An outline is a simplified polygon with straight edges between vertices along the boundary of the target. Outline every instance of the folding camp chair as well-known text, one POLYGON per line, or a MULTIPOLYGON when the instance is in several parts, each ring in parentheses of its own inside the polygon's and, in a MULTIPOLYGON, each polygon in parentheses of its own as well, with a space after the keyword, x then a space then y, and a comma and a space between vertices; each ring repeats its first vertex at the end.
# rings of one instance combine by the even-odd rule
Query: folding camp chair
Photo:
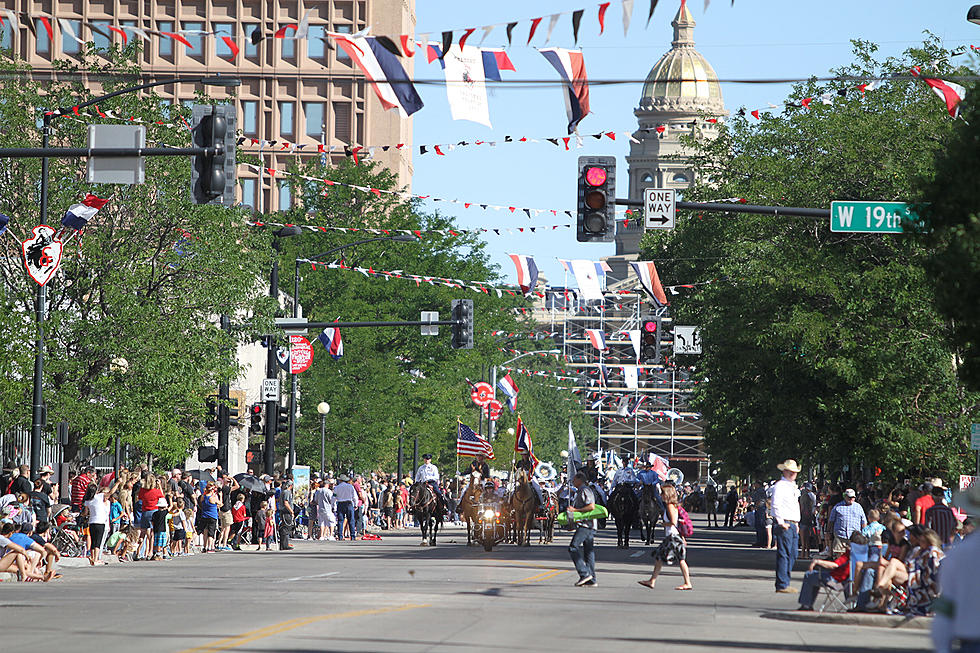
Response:
POLYGON ((850 580, 842 582, 833 579, 829 579, 821 584, 821 590, 824 595, 824 600, 818 611, 822 613, 829 609, 833 612, 845 612, 851 607, 852 599, 850 595, 850 580))

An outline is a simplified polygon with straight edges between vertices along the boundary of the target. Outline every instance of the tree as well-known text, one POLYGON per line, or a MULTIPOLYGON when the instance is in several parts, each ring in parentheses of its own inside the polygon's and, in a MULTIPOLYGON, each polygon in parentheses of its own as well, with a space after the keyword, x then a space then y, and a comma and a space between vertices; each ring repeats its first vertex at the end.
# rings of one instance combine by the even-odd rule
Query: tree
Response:
MULTIPOLYGON (((49 221, 56 226, 68 207, 89 193, 112 200, 77 234, 67 229, 65 254, 57 275, 48 283, 49 316, 46 324, 44 394, 50 423, 64 419, 71 427, 65 460, 73 460, 81 444, 107 448, 116 437, 168 463, 182 462, 196 439, 204 435, 205 397, 215 393, 220 379, 238 372, 222 353, 234 342, 217 328, 217 315, 269 310, 256 300, 255 280, 271 260, 267 235, 244 231, 242 210, 190 205, 188 199, 190 167, 185 157, 146 159, 146 184, 135 186, 92 185, 85 182, 84 161, 73 159, 50 160, 49 221), (124 374, 112 361, 121 357, 130 364, 124 374)), ((4 334, 3 367, 11 371, 0 395, 0 429, 30 424, 34 327, 33 307, 36 284, 25 274, 19 244, 38 223, 40 162, 37 158, 0 161, 0 212, 10 216, 10 238, 3 239, 0 260, 4 296, 0 306, 0 325, 4 334)), ((42 87, 31 80, 29 67, 17 61, 0 63, 6 81, 0 91, 0 124, 7 146, 40 146, 40 134, 36 126, 41 107, 69 107, 93 97, 80 81, 50 82, 42 87)), ((140 71, 133 63, 139 53, 137 46, 100 53, 107 63, 77 69, 63 62, 64 79, 82 80, 80 73, 113 73, 105 84, 106 93, 132 84, 140 71)), ((101 107, 153 122, 160 120, 161 100, 153 95, 124 95, 101 107)), ((77 146, 84 142, 86 125, 71 116, 55 120, 51 146, 77 146)), ((148 141, 187 146, 187 130, 149 124, 148 141)), ((185 108, 175 106, 163 108, 177 124, 190 116, 185 108)))
MULTIPOLYGON (((834 234, 825 222, 777 215, 697 214, 682 222, 673 235, 648 235, 643 242, 643 257, 657 261, 668 283, 708 282, 674 303, 679 319, 701 325, 706 349, 696 367, 701 383, 694 399, 707 420, 706 443, 713 456, 733 473, 771 473, 777 461, 791 457, 822 465, 830 472, 882 469, 886 475, 958 472, 964 459, 964 425, 974 401, 956 381, 944 337, 950 325, 937 311, 925 267, 929 252, 921 235, 834 234)), ((831 200, 866 199, 916 201, 916 180, 934 173, 934 157, 952 137, 952 123, 930 90, 918 81, 893 81, 874 91, 857 90, 851 81, 797 84, 791 98, 798 103, 779 116, 764 114, 758 122, 742 114, 725 124, 714 142, 693 139, 697 183, 686 198, 741 197, 754 204, 826 207, 831 200), (834 98, 826 107, 818 99, 834 98), (808 109, 799 102, 811 97, 808 109)), ((949 55, 933 39, 899 59, 874 60, 875 45, 855 41, 855 62, 834 73, 869 80, 906 73, 911 66, 938 60, 941 74, 949 72, 949 55)))
MULTIPOLYGON (((299 299, 308 318, 318 321, 419 321, 421 310, 436 310, 446 320, 453 298, 473 298, 475 306, 475 347, 471 350, 450 349, 448 327, 441 327, 438 337, 421 337, 418 328, 359 328, 342 330, 346 355, 335 362, 316 344, 314 366, 300 377, 302 417, 298 427, 298 461, 318 464, 320 440, 316 403, 326 400, 332 405, 327 425, 327 459, 342 468, 395 470, 399 432, 404 426, 407 468, 411 463, 411 444, 417 435, 421 454, 430 451, 443 471, 454 467, 457 417, 475 429, 479 419, 466 381, 484 379, 488 363, 504 359, 491 335, 492 331, 526 331, 511 309, 523 303, 519 296, 487 290, 481 293, 468 288, 364 276, 353 272, 303 265, 299 299)), ((282 222, 362 229, 418 229, 422 234, 419 243, 385 242, 360 245, 340 253, 346 265, 473 281, 497 282, 500 274, 485 256, 483 242, 471 234, 459 233, 451 220, 441 214, 423 214, 416 205, 390 193, 371 193, 291 176, 282 181, 290 185, 301 206, 282 216, 282 222)), ((543 453, 555 455, 574 404, 555 400, 561 391, 544 388, 542 392, 528 389, 530 382, 521 386, 520 409, 543 453)), ((310 177, 385 190, 396 188, 391 172, 362 161, 358 166, 349 161, 327 168, 316 159, 292 171, 310 177)), ((373 234, 329 231, 285 240, 281 260, 282 269, 292 270, 294 261, 373 234)), ((505 414, 497 428, 497 467, 507 467, 513 445, 505 431, 517 418, 505 414)))

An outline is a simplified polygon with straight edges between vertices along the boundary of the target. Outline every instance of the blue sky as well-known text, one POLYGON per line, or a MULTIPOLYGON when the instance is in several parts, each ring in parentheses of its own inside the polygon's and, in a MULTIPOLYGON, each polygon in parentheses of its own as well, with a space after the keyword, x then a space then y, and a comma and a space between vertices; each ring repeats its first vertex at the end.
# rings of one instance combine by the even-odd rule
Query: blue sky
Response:
MULTIPOLYGON (((820 3, 735 1, 715 0, 705 13, 701 0, 693 0, 689 5, 697 23, 694 33, 697 48, 710 62, 720 78, 768 78, 816 76, 851 60, 851 39, 859 38, 879 43, 881 56, 896 54, 922 41, 924 29, 938 35, 947 47, 980 42, 980 28, 964 20, 972 2, 851 1, 829 0, 820 3)), ((648 0, 636 0, 629 34, 623 38, 620 4, 614 3, 607 12, 605 33, 598 37, 597 0, 478 3, 440 0, 416 0, 417 34, 432 32, 435 41, 442 30, 522 20, 514 32, 514 45, 508 50, 517 72, 503 72, 504 80, 556 78, 556 74, 540 53, 525 44, 531 17, 545 16, 532 44, 543 48, 549 14, 585 8, 579 40, 590 79, 643 79, 657 59, 670 48, 671 24, 680 0, 661 0, 648 28, 645 24, 648 0)), ((460 148, 444 156, 414 154, 414 193, 481 203, 574 210, 576 163, 579 155, 617 155, 619 174, 618 197, 626 197, 625 158, 629 144, 619 135, 615 141, 586 138, 584 148, 567 152, 548 143, 460 148)), ((491 129, 476 123, 452 120, 443 86, 419 86, 425 106, 414 118, 415 144, 502 139, 506 136, 551 137, 565 135, 567 122, 561 88, 499 88, 490 91, 491 129)), ((532 254, 542 274, 555 286, 564 281, 557 257, 597 259, 615 252, 612 244, 578 244, 573 230, 558 230, 545 235, 486 236, 492 258, 510 283, 516 276, 507 253, 532 254)), ((580 133, 632 131, 637 126, 632 112, 641 94, 641 83, 591 87, 590 93, 592 113, 581 122, 580 133)), ((530 221, 523 213, 485 211, 449 204, 429 202, 428 207, 455 216, 462 228, 500 228, 568 223, 567 215, 542 214, 530 221)), ((722 85, 727 111, 781 102, 789 90, 787 85, 722 85)), ((563 16, 547 46, 573 48, 571 18, 563 16)), ((415 76, 419 79, 442 78, 440 65, 416 58, 415 76)), ((499 26, 484 43, 485 48, 506 45, 505 30, 499 26)), ((478 29, 468 43, 477 44, 482 33, 478 29)))

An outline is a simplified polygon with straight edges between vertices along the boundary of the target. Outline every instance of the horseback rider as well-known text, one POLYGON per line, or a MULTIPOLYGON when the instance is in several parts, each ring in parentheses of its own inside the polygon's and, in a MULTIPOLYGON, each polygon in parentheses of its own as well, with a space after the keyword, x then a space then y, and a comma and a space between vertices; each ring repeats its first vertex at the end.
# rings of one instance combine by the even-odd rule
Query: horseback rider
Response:
POLYGON ((481 478, 488 479, 490 478, 490 469, 485 456, 483 453, 476 453, 475 460, 471 461, 469 468, 468 473, 476 472, 480 474, 481 478))
POLYGON ((416 483, 427 483, 433 488, 441 503, 444 499, 440 485, 440 477, 438 469, 432 462, 432 454, 423 454, 423 464, 418 467, 414 479, 416 483))
POLYGON ((637 477, 641 485, 641 494, 642 492, 642 486, 654 486, 654 495, 662 511, 663 505, 660 493, 660 489, 661 479, 658 473, 654 470, 652 461, 647 461, 644 465, 644 469, 637 473, 637 477))
POLYGON ((520 451, 521 459, 515 462, 515 468, 517 471, 526 470, 528 478, 538 500, 539 507, 543 507, 545 503, 542 489, 534 476, 534 470, 536 466, 535 461, 533 461, 529 452, 525 451, 520 451))
POLYGON ((598 483, 599 479, 599 470, 597 466, 598 454, 594 454, 586 460, 586 466, 582 471, 586 476, 587 483, 598 483))
POLYGON ((633 465, 633 461, 629 460, 626 466, 616 471, 611 486, 611 491, 615 489, 617 485, 623 484, 631 488, 639 499, 640 495, 640 485, 633 465))

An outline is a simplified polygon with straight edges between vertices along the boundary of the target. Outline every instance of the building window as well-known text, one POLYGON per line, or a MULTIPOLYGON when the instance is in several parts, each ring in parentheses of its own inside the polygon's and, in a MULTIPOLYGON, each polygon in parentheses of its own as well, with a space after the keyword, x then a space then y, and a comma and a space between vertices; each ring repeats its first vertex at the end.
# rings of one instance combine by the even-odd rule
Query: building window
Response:
POLYGON ((50 52, 51 46, 50 40, 44 24, 41 20, 37 19, 35 21, 36 45, 36 52, 39 54, 47 54, 50 52))
POLYGON ((296 53, 296 38, 290 38, 287 34, 287 38, 278 39, 281 43, 281 55, 283 59, 295 59, 296 53))
POLYGON ((232 50, 222 37, 229 37, 234 41, 235 37, 234 24, 217 24, 215 28, 216 35, 215 39, 216 55, 221 58, 228 59, 232 57, 232 50))
POLYGON ((309 136, 318 139, 320 139, 324 132, 324 103, 316 102, 304 102, 305 128, 305 133, 309 136))
POLYGON ((321 25, 314 25, 309 27, 307 42, 307 56, 311 59, 319 59, 321 60, 326 58, 326 44, 324 40, 326 33, 325 27, 321 25))
POLYGON ((279 211, 287 211, 291 206, 291 194, 289 185, 287 183, 281 182, 278 189, 279 211))
POLYGON ((4 22, 0 27, 0 48, 5 49, 12 49, 12 30, 8 22, 4 22))
POLYGON ((241 204, 254 209, 256 202, 256 179, 241 179, 242 195, 241 204))
POLYGON ((351 104, 344 102, 333 102, 334 128, 334 138, 344 143, 351 143, 351 104))
POLYGON ((183 24, 183 34, 181 34, 192 46, 185 49, 185 53, 189 56, 197 58, 204 58, 204 40, 201 34, 192 32, 199 32, 203 30, 203 23, 199 22, 185 22, 183 24))
POLYGON ((279 102, 280 124, 280 136, 292 137, 295 132, 294 127, 294 110, 295 106, 293 102, 279 102))
MULTIPOLYGON (((336 52, 337 60, 340 61, 350 63, 351 59, 347 52, 337 46, 336 52)), ((338 33, 348 34, 352 32, 351 25, 336 25, 334 30, 338 33)))
POLYGON ((260 30, 258 24, 249 24, 243 26, 245 38, 245 46, 244 53, 246 58, 257 58, 259 55, 259 48, 251 39, 253 33, 260 30))
MULTIPOLYGON (((173 39, 166 36, 160 36, 160 38, 156 39, 159 44, 159 55, 162 57, 173 58, 173 39)), ((163 21, 156 23, 160 32, 173 32, 174 24, 168 21, 163 21)))
POLYGON ((684 173, 677 173, 673 175, 672 180, 675 183, 689 183, 689 177, 684 173))
POLYGON ((258 101, 242 101, 242 116, 243 114, 242 127, 243 133, 247 135, 254 136, 258 133, 258 101))
POLYGON ((95 27, 105 34, 100 34, 98 31, 92 30, 92 39, 94 42, 96 48, 103 50, 108 50, 111 46, 111 33, 108 27, 110 23, 107 21, 95 21, 94 23, 95 27))
MULTIPOLYGON (((81 44, 66 30, 62 30, 62 53, 72 55, 80 53, 81 44)), ((64 22, 68 24, 76 37, 81 38, 81 20, 65 20, 64 22)), ((40 31, 37 36, 40 42, 40 31)))

